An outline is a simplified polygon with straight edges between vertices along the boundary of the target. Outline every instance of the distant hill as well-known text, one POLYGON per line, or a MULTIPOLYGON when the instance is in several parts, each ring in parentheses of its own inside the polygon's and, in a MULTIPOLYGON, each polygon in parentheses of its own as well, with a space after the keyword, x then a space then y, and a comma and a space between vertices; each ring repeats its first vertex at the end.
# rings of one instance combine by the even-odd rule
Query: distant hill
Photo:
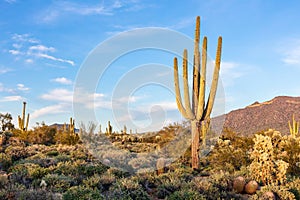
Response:
POLYGON ((249 135, 255 133, 259 131, 264 130, 271 128, 279 131, 283 134, 288 134, 289 132, 288 121, 292 121, 292 115, 295 114, 296 121, 300 121, 300 97, 278 96, 271 100, 262 103, 256 102, 244 108, 232 111, 225 115, 225 119, 224 128, 228 128, 234 131, 239 134, 244 135, 249 135))
MULTIPOLYGON (((64 124, 61 124, 55 123, 49 126, 52 127, 53 127, 57 129, 58 130, 63 130, 64 126, 64 124)), ((75 133, 79 133, 79 129, 76 129, 75 127, 75 133)), ((66 124, 67 129, 69 126, 69 124, 66 124)))

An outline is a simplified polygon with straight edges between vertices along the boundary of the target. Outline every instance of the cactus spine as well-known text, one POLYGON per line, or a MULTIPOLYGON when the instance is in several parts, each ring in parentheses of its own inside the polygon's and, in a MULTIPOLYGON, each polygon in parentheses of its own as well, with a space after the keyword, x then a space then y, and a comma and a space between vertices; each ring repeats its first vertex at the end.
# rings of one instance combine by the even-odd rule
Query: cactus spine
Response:
POLYGON ((26 106, 26 102, 23 102, 22 119, 19 114, 18 119, 18 123, 20 130, 25 131, 27 131, 28 127, 30 114, 28 112, 27 116, 27 120, 26 121, 25 119, 26 106), (26 122, 25 124, 25 120, 26 122))
POLYGON ((292 125, 290 121, 288 122, 289 126, 290 134, 294 137, 296 137, 298 135, 299 131, 299 122, 296 121, 294 115, 292 117, 292 125))
POLYGON ((183 106, 181 94, 179 86, 178 69, 178 62, 176 56, 174 59, 174 78, 176 98, 177 106, 181 114, 187 119, 191 122, 192 142, 192 168, 198 169, 199 163, 199 153, 200 131, 202 136, 201 136, 203 145, 207 144, 206 143, 206 135, 209 128, 210 122, 210 115, 212 111, 217 89, 220 68, 221 56, 222 41, 222 37, 218 37, 218 43, 216 55, 215 65, 212 82, 209 95, 207 102, 205 102, 206 71, 207 59, 207 37, 203 38, 202 50, 202 54, 201 65, 200 61, 199 42, 200 38, 200 17, 198 16, 196 20, 196 25, 194 45, 194 54, 193 77, 193 82, 192 102, 191 104, 190 99, 188 81, 188 65, 187 50, 185 49, 183 53, 183 82, 184 102, 183 106))

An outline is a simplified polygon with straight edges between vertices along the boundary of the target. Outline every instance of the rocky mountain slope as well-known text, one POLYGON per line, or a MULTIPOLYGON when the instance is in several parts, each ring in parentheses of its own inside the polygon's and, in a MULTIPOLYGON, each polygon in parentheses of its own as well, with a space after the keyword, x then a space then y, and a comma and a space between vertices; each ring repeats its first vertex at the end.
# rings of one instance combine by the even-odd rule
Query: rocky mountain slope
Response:
POLYGON ((234 131, 239 134, 245 135, 249 135, 255 133, 259 131, 264 130, 271 128, 279 131, 283 134, 288 134, 289 132, 288 121, 291 121, 293 113, 298 122, 300 119, 300 97, 278 96, 271 100, 262 103, 256 102, 244 108, 232 111, 225 116, 224 128, 228 128, 234 131))

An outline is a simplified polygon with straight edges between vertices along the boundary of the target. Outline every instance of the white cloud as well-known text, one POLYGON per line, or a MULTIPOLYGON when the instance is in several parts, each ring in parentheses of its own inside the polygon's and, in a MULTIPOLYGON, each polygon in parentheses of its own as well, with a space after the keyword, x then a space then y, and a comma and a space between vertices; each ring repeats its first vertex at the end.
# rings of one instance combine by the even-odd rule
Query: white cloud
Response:
POLYGON ((23 53, 18 50, 9 50, 9 53, 13 55, 21 55, 23 53))
POLYGON ((282 47, 281 51, 280 51, 283 55, 282 61, 286 64, 291 65, 299 65, 300 63, 300 40, 295 40, 291 42, 287 45, 282 47))
POLYGON ((234 84, 234 79, 240 78, 243 74, 239 69, 239 68, 241 65, 237 63, 233 62, 221 62, 220 71, 220 76, 222 80, 222 82, 224 87, 229 86, 234 84))
POLYGON ((104 100, 105 95, 100 93, 86 94, 83 95, 79 97, 73 98, 73 91, 71 91, 64 89, 54 89, 43 95, 40 97, 45 100, 52 101, 60 103, 67 103, 71 105, 73 102, 80 103, 87 108, 91 109, 100 108, 111 108, 111 102, 109 101, 104 100))
POLYGON ((46 54, 42 53, 38 53, 40 54, 35 54, 36 57, 43 58, 51 60, 60 62, 67 63, 73 66, 75 65, 74 61, 70 60, 66 60, 66 59, 59 58, 46 54))
MULTIPOLYGON (((22 42, 35 43, 39 43, 39 41, 37 39, 33 38, 28 34, 14 34, 12 37, 13 40, 17 42, 22 42)), ((21 44, 16 44, 19 45, 21 44)), ((16 45, 15 43, 14 45, 16 45)))
POLYGON ((34 62, 33 59, 27 59, 26 58, 25 63, 30 64, 32 64, 34 62))
POLYGON ((73 66, 75 65, 74 61, 67 59, 60 58, 49 54, 54 52, 57 50, 53 47, 49 47, 44 45, 39 41, 34 38, 33 38, 28 34, 13 34, 12 39, 15 42, 11 45, 16 49, 11 49, 7 51, 14 56, 18 56, 17 59, 23 58, 25 63, 29 64, 33 63, 36 58, 41 58, 50 60, 58 62, 65 63, 69 64, 73 66))
POLYGON ((16 0, 6 0, 4 1, 11 4, 16 2, 16 0))
POLYGON ((72 102, 73 100, 73 92, 65 89, 53 89, 55 90, 51 90, 49 93, 45 94, 44 94, 40 97, 45 100, 48 100, 60 102, 72 102))
POLYGON ((41 11, 37 16, 38 22, 47 23, 52 22, 56 20, 60 17, 70 14, 75 15, 73 14, 85 16, 94 15, 114 15, 118 11, 132 12, 137 11, 148 7, 137 0, 115 0, 108 3, 103 2, 99 4, 78 3, 67 1, 56 1, 49 7, 45 10, 41 11))
POLYGON ((54 82, 56 82, 62 84, 68 85, 72 84, 72 81, 64 77, 59 77, 51 80, 54 82))
POLYGON ((1 67, 0 70, 0 74, 4 74, 8 72, 12 71, 12 69, 3 67, 1 67))
POLYGON ((26 88, 24 84, 17 84, 17 89, 21 91, 27 91, 31 89, 27 87, 26 88))
POLYGON ((57 104, 55 105, 47 106, 36 110, 31 114, 31 118, 34 119, 35 119, 42 116, 47 115, 63 113, 68 112, 70 110, 70 106, 66 104, 57 104))
POLYGON ((49 52, 47 51, 51 52, 54 52, 55 50, 55 48, 51 47, 47 47, 43 45, 34 45, 36 46, 31 46, 29 47, 29 51, 33 51, 44 52, 49 52))
POLYGON ((6 96, 1 99, 0 102, 7 102, 18 101, 22 101, 25 99, 22 97, 17 95, 15 96, 6 96))

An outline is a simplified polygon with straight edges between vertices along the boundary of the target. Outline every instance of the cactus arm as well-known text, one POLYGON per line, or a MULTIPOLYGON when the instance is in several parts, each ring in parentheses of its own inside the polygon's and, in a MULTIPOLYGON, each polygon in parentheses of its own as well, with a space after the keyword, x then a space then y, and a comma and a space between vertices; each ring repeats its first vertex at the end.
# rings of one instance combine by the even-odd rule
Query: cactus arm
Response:
POLYGON ((206 77, 206 73, 207 55, 207 37, 204 37, 202 47, 202 59, 200 79, 200 87, 199 98, 198 96, 199 101, 197 110, 197 114, 196 118, 197 120, 201 120, 201 116, 202 117, 205 105, 205 93, 206 77))
POLYGON ((291 125, 291 122, 289 120, 288 122, 290 133, 292 136, 293 134, 293 129, 291 125))
POLYGON ((24 129, 25 121, 25 114, 26 106, 26 102, 23 102, 23 106, 22 117, 22 126, 24 129))
POLYGON ((30 114, 28 112, 27 117, 25 130, 27 131, 28 129, 29 120, 30 114))
POLYGON ((193 119, 195 118, 195 116, 191 108, 190 101, 189 89, 188 82, 188 66, 187 55, 187 51, 185 48, 183 55, 183 76, 184 94, 184 98, 186 114, 187 114, 188 118, 193 119))
POLYGON ((199 84, 200 78, 199 80, 200 64, 200 54, 199 49, 200 31, 200 17, 198 16, 196 20, 195 41, 194 39, 194 57, 193 76, 193 99, 192 105, 194 109, 194 113, 197 113, 198 100, 199 92, 199 84))
POLYGON ((218 40, 218 44, 216 56, 215 65, 214 71, 213 78, 211 86, 208 100, 207 105, 205 109, 205 113, 204 114, 203 119, 207 119, 210 116, 213 106, 216 94, 218 82, 220 67, 221 57, 222 41, 222 37, 219 37, 218 40))
POLYGON ((181 95, 179 87, 178 69, 178 62, 176 56, 174 59, 174 76, 175 90, 176 100, 177 106, 180 112, 185 118, 189 119, 189 118, 184 107, 183 108, 182 102, 181 95))

